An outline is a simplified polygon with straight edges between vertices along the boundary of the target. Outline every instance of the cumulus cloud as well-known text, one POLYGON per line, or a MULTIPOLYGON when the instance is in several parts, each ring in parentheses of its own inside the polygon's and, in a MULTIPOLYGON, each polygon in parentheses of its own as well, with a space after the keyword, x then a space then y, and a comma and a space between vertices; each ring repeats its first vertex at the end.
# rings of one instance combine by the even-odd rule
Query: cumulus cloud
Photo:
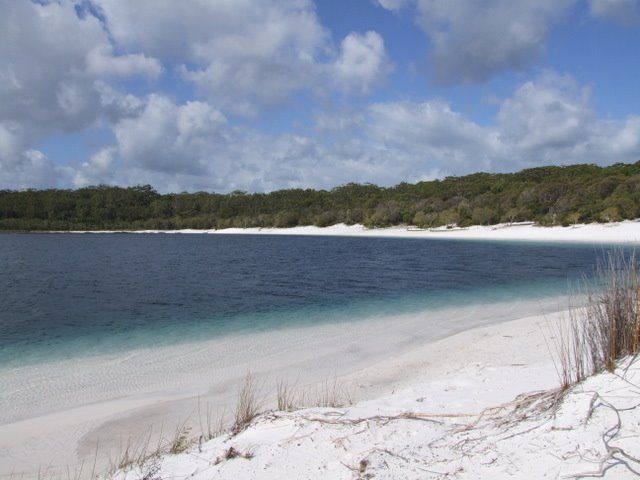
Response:
POLYGON ((0 130, 3 138, 2 161, 14 160, 38 138, 56 131, 69 132, 90 124, 96 117, 99 98, 92 88, 91 81, 82 72, 88 49, 98 45, 104 40, 103 32, 98 22, 89 18, 80 22, 71 5, 54 3, 45 5, 7 0, 0 0, 0 7, 3 12, 0 22, 0 86, 0 130), (14 145, 10 149, 5 145, 14 145))
POLYGON ((410 4, 412 0, 372 0, 374 4, 376 4, 383 8, 392 11, 398 11, 410 4))
POLYGON ((594 17, 599 17, 604 18, 625 26, 640 25, 640 0, 589 0, 590 12, 594 17))
MULTIPOLYGON (((493 123, 480 125, 442 100, 364 103, 345 101, 337 112, 318 111, 316 132, 301 128, 297 134, 267 134, 251 127, 251 122, 232 114, 252 114, 262 108, 285 102, 298 91, 368 95, 388 77, 392 68, 382 36, 376 32, 353 33, 335 41, 320 23, 311 0, 274 1, 226 0, 203 2, 98 0, 39 2, 0 0, 3 15, 0 19, 0 187, 81 186, 101 183, 152 184, 162 191, 199 190, 231 191, 237 189, 261 191, 295 187, 330 188, 350 181, 390 184, 482 170, 501 171, 551 163, 635 161, 640 149, 640 116, 608 121, 596 117, 589 89, 568 76, 547 72, 522 83, 509 97, 498 101, 498 112, 493 123), (72 164, 57 165, 36 147, 47 136, 78 132, 96 126, 113 135, 112 144, 99 144, 93 154, 72 164), (130 77, 152 81, 176 74, 202 95, 190 101, 139 87, 126 91, 130 77)), ((376 0, 381 7, 396 11, 412 3, 431 42, 435 73, 442 82, 478 81, 504 69, 522 69, 544 48, 550 25, 560 20, 576 0, 542 0, 535 2, 436 0, 376 0)), ((602 0, 590 2, 592 15, 606 16, 602 0)))
MULTIPOLYGON (((3 169, 3 181, 7 186, 20 185, 26 172, 33 176, 33 185, 40 185, 37 168, 49 175, 60 173, 43 154, 36 155, 33 146, 39 141, 51 135, 77 132, 93 126, 104 114, 117 116, 117 110, 123 110, 125 99, 120 98, 118 106, 113 94, 110 102, 105 99, 106 85, 100 78, 114 75, 120 77, 134 75, 157 77, 160 67, 157 61, 143 55, 116 55, 99 19, 91 15, 79 16, 72 2, 41 2, 0 0, 0 8, 3 14, 0 18, 0 165, 3 169), (15 170, 16 165, 22 165, 22 174, 15 170)), ((49 181, 55 183, 55 175, 49 181)))
POLYGON ((498 166, 497 162, 504 158, 502 145, 496 128, 481 126, 452 109, 450 104, 440 99, 423 102, 400 101, 375 103, 357 111, 346 111, 333 116, 323 115, 318 117, 317 125, 320 130, 334 135, 334 150, 352 162, 357 161, 361 166, 372 165, 368 178, 364 171, 360 171, 360 178, 384 184, 431 179, 445 175, 468 173, 479 170, 493 170, 498 166))
POLYGON ((109 180, 113 180, 113 175, 116 170, 115 160, 116 148, 113 146, 100 149, 91 156, 88 161, 84 162, 77 168, 68 167, 64 167, 62 171, 68 177, 71 184, 77 188, 101 184, 110 183, 109 180))
POLYGON ((147 57, 142 54, 135 54, 123 55, 116 58, 113 54, 113 46, 102 44, 91 50, 87 55, 87 66, 86 70, 88 74, 96 76, 113 76, 124 77, 136 75, 140 75, 155 79, 159 77, 162 71, 162 67, 160 63, 157 59, 147 57))
POLYGON ((485 132, 476 124, 470 121, 459 113, 453 111, 447 102, 436 100, 422 103, 406 102, 390 102, 371 105, 368 109, 368 126, 371 136, 378 139, 388 145, 408 145, 438 148, 442 147, 446 148, 455 145, 462 149, 475 146, 479 139, 483 137, 485 132))
POLYGON ((25 151, 17 153, 11 162, 0 162, 0 189, 5 189, 16 190, 30 188, 48 188, 58 186, 58 180, 60 177, 60 168, 48 159, 45 154, 40 151, 33 149, 29 149, 25 151))
POLYGON ((593 108, 590 89, 577 83, 572 77, 551 72, 546 72, 519 86, 510 97, 502 100, 494 122, 489 125, 481 125, 453 110, 448 103, 437 100, 425 102, 386 102, 373 104, 359 111, 347 111, 331 117, 326 114, 318 117, 318 129, 341 139, 340 144, 333 147, 351 160, 369 157, 371 165, 383 164, 389 173, 387 181, 417 180, 416 176, 463 174, 479 170, 492 171, 512 171, 539 165, 595 162, 636 161, 640 150, 640 116, 633 115, 619 121, 599 119, 593 108), (348 131, 345 137, 340 136, 339 131, 348 131))
POLYGON ((37 151, 21 156, 12 169, 16 185, 27 185, 26 174, 44 182, 45 175, 54 175, 74 186, 104 183, 127 185, 150 183, 162 191, 202 190, 228 192, 236 189, 260 191, 299 187, 329 188, 352 181, 389 185, 404 181, 417 181, 478 171, 507 171, 541 165, 592 162, 636 161, 640 146, 640 116, 631 116, 619 121, 598 119, 593 108, 590 91, 569 76, 546 72, 516 88, 512 95, 502 100, 494 122, 488 125, 479 125, 442 100, 379 102, 330 114, 326 112, 317 117, 318 135, 268 135, 251 128, 232 125, 218 109, 204 101, 177 103, 168 97, 156 94, 137 100, 143 105, 115 123, 115 144, 105 146, 83 163, 75 166, 56 167, 37 151))
POLYGON ((342 41, 340 55, 332 67, 333 73, 332 77, 339 87, 347 91, 354 91, 360 93, 367 93, 375 86, 386 79, 392 68, 386 54, 383 38, 376 32, 370 30, 363 35, 351 33, 342 41))
POLYGON ((138 116, 145 106, 145 102, 141 99, 131 94, 124 93, 116 89, 104 82, 99 80, 93 83, 95 89, 98 94, 103 115, 111 122, 115 123, 123 118, 128 118, 138 116))
POLYGON ((491 0, 480 2, 470 2, 463 0, 417 0, 418 22, 428 36, 432 44, 430 53, 436 80, 446 83, 480 82, 503 70, 518 70, 528 66, 544 50, 550 27, 564 16, 576 0, 540 0, 533 2, 526 2, 507 0, 491 0))
POLYGON ((132 2, 125 0, 94 0, 106 15, 110 32, 118 43, 130 49, 139 49, 178 67, 182 77, 195 85, 199 91, 223 108, 240 113, 250 112, 256 108, 254 104, 271 105, 281 102, 294 92, 308 86, 314 81, 318 70, 317 59, 329 45, 329 34, 318 21, 313 2, 305 0, 296 0, 287 2, 269 1, 228 0, 213 2, 177 2, 170 0, 143 0, 132 2))
POLYGON ((229 126, 223 112, 253 114, 258 109, 285 101, 299 90, 324 92, 337 89, 349 94, 368 94, 385 79, 391 69, 382 38, 377 32, 352 33, 335 46, 330 34, 320 23, 312 0, 272 1, 231 0, 200 2, 98 0, 37 2, 0 0, 3 15, 0 19, 0 162, 4 186, 22 185, 20 169, 36 178, 35 168, 52 176, 49 183, 79 185, 104 182, 160 179, 166 186, 171 175, 192 186, 200 178, 218 177, 212 188, 226 189, 229 184, 252 184, 261 189, 276 188, 278 182, 302 182, 302 167, 285 176, 286 169, 262 164, 262 157, 274 158, 269 151, 280 152, 278 166, 298 155, 316 165, 320 151, 311 140, 291 135, 272 140, 250 129, 229 126), (47 137, 80 132, 95 127, 113 131, 117 143, 101 148, 85 162, 56 167, 46 156, 34 156, 34 146, 47 137), (121 90, 132 76, 155 81, 166 73, 177 73, 201 93, 202 101, 178 103, 161 94, 140 95, 121 90), (260 153, 249 154, 249 147, 260 153))
POLYGON ((120 155, 127 166, 139 167, 145 170, 162 172, 170 174, 179 173, 198 175, 206 171, 205 162, 210 159, 215 160, 215 150, 221 135, 220 130, 226 123, 225 117, 217 110, 205 103, 194 101, 181 105, 177 105, 167 98, 159 95, 151 95, 142 113, 138 117, 122 119, 114 128, 120 155))
MULTIPOLYGON (((327 84, 352 93, 368 93, 383 80, 390 71, 382 37, 377 32, 350 33, 337 49, 333 46, 330 32, 321 25, 311 0, 278 1, 268 0, 258 2, 246 0, 182 3, 169 0, 92 0, 106 16, 109 30, 116 42, 133 51, 143 51, 175 67, 182 78, 196 87, 200 94, 224 110, 236 114, 253 115, 263 108, 283 103, 298 91, 323 89, 327 84)), ((125 58, 118 61, 124 65, 125 58)))
POLYGON ((122 120, 116 128, 119 152, 127 179, 144 178, 145 171, 161 190, 169 188, 229 191, 236 189, 259 191, 296 187, 328 188, 351 181, 370 182, 387 185, 405 181, 416 181, 454 174, 464 174, 478 170, 493 171, 516 170, 538 165, 609 161, 634 161, 640 146, 640 117, 632 116, 620 121, 600 120, 594 112, 589 88, 582 86, 569 76, 546 72, 518 87, 510 97, 502 100, 494 122, 489 125, 479 125, 441 100, 422 102, 380 102, 331 114, 325 112, 317 117, 318 135, 267 135, 254 130, 230 125, 218 110, 203 102, 176 104, 164 97, 150 97, 143 113, 134 119, 122 120))
MULTIPOLYGON (((471 2, 464 0, 373 0, 378 6, 396 12, 410 5, 415 9, 417 22, 430 40, 429 56, 431 61, 433 77, 438 83, 451 84, 483 82, 496 74, 506 70, 521 70, 529 66, 543 52, 551 27, 562 19, 578 1, 576 0, 541 0, 535 1, 489 0, 478 2, 471 2)), ((591 0, 595 2, 624 2, 627 0, 591 0)))
POLYGON ((501 137, 504 142, 515 147, 521 152, 528 152, 527 156, 536 155, 546 155, 546 152, 558 152, 568 148, 574 148, 588 140, 597 133, 590 128, 597 122, 591 103, 590 88, 580 87, 572 77, 559 75, 551 72, 546 72, 536 79, 527 82, 518 88, 512 97, 506 100, 501 106, 498 118, 501 128, 501 137))
POLYGON ((519 159, 518 167, 547 164, 593 163, 612 162, 637 162, 640 149, 640 116, 631 115, 621 120, 598 119, 593 106, 590 88, 580 85, 570 76, 547 72, 537 78, 527 82, 518 88, 512 97, 503 101, 497 118, 501 141, 507 154, 505 158, 519 159))
POLYGON ((20 141, 22 136, 16 123, 6 119, 0 125, 0 164, 9 165, 17 162, 18 158, 23 146, 20 141))
POLYGON ((139 115, 132 118, 123 118, 115 125, 116 144, 108 150, 102 152, 82 167, 81 175, 76 176, 76 183, 94 183, 109 172, 113 172, 112 165, 120 162, 114 180, 125 184, 152 183, 162 191, 198 190, 231 191, 237 189, 264 191, 291 186, 312 185, 322 178, 318 167, 322 165, 323 154, 319 145, 311 138, 293 135, 269 136, 250 129, 230 125, 222 113, 206 102, 194 101, 178 104, 165 96, 151 95, 139 115), (107 170, 100 171, 96 164, 99 159, 107 170))

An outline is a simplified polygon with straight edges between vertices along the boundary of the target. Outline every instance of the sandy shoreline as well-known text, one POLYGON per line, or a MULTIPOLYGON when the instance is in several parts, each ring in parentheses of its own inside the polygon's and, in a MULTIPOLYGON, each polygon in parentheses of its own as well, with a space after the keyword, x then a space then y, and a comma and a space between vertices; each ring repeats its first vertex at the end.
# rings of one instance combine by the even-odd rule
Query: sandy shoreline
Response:
MULTIPOLYGON (((326 325, 281 331, 276 335, 266 333, 134 352, 126 356, 104 356, 0 371, 5 389, 0 401, 0 474, 6 476, 20 471, 37 472, 38 468, 49 465, 52 471, 92 461, 97 441, 105 455, 113 458, 132 437, 139 438, 152 426, 158 433, 162 424, 169 429, 190 417, 195 433, 200 422, 195 411, 199 403, 210 405, 212 410, 232 410, 242 377, 250 370, 260 380, 263 394, 270 397, 264 408, 272 408, 276 383, 283 379, 292 384, 309 386, 336 378, 354 400, 374 399, 402 389, 413 388, 443 375, 455 382, 455 376, 487 370, 479 366, 487 364, 497 367, 518 352, 521 373, 519 382, 505 384, 504 378, 492 377, 491 384, 500 388, 499 398, 492 393, 484 401, 502 400, 519 393, 520 389, 548 388, 556 383, 549 354, 542 341, 540 324, 557 318, 553 312, 566 307, 566 299, 557 299, 448 309, 432 316, 427 323, 421 313, 346 324, 326 325), (446 325, 451 317, 460 320, 456 326, 446 325)), ((456 395, 451 389, 452 401, 456 395)))
MULTIPOLYGON (((615 372, 597 374, 563 392, 552 385, 549 365, 542 358, 530 357, 527 364, 513 362, 528 358, 522 353, 523 341, 529 342, 529 353, 541 346, 537 319, 530 318, 504 326, 502 333, 484 329, 484 337, 473 331, 456 337, 469 359, 446 357, 431 369, 427 368, 419 382, 376 399, 347 407, 313 408, 289 412, 273 411, 258 415, 243 432, 219 436, 176 455, 164 455, 126 472, 121 470, 114 480, 137 480, 151 474, 164 478, 207 480, 214 478, 234 480, 278 480, 284 478, 349 480, 358 479, 408 480, 548 478, 605 478, 613 480, 632 479, 640 477, 640 447, 637 427, 640 422, 640 358, 623 358, 615 372), (504 354, 511 354, 511 364, 504 354), (518 325, 517 337, 512 328, 518 325), (497 347, 503 354, 496 356, 497 347)), ((446 341, 433 347, 438 353, 450 353, 457 345, 446 341)))
POLYGON ((325 227, 308 226, 287 228, 233 228, 218 230, 149 230, 127 231, 95 231, 53 232, 57 233, 152 233, 177 234, 227 234, 340 236, 395 238, 410 238, 506 241, 558 242, 587 243, 620 243, 624 244, 640 242, 640 220, 635 220, 603 224, 598 223, 573 225, 568 227, 557 226, 551 227, 538 226, 531 223, 502 224, 490 226, 473 226, 466 228, 451 228, 420 229, 409 226, 404 226, 374 229, 369 229, 359 225, 348 225, 341 224, 325 227))

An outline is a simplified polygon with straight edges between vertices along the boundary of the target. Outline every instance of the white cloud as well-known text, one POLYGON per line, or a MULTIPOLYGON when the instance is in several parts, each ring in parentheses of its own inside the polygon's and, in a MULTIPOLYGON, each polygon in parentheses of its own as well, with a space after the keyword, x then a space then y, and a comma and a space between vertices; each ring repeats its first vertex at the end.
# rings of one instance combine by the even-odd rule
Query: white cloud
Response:
POLYGON ((597 122, 591 103, 590 88, 580 87, 572 77, 548 72, 536 79, 527 82, 516 90, 515 94, 502 104, 498 117, 503 141, 530 155, 545 155, 549 151, 556 155, 560 151, 573 148, 587 141, 598 132, 592 131, 592 126, 597 122))
POLYGON ((377 32, 350 33, 336 49, 332 44, 330 32, 321 25, 311 0, 280 1, 276 0, 251 1, 247 0, 184 3, 167 0, 93 0, 105 14, 109 30, 117 43, 132 51, 142 51, 175 67, 181 78, 193 84, 201 95, 225 111, 250 116, 263 108, 281 104, 298 91, 326 91, 327 84, 351 93, 368 93, 382 82, 391 70, 382 38, 377 32))
MULTIPOLYGON (((135 75, 158 76, 159 62, 142 55, 115 55, 107 34, 99 20, 91 15, 79 17, 71 1, 40 3, 25 1, 0 0, 0 73, 0 162, 5 186, 13 179, 17 185, 21 183, 24 174, 12 169, 11 165, 22 165, 24 172, 30 171, 34 178, 33 185, 37 185, 41 176, 35 171, 40 168, 49 175, 60 174, 45 157, 34 156, 34 144, 51 135, 79 132, 93 125, 104 115, 115 117, 125 109, 126 96, 120 96, 118 106, 113 94, 110 102, 105 100, 106 84, 98 79, 106 75, 126 76, 135 75)), ((55 184, 55 176, 49 180, 55 184)))
POLYGON ((528 66, 544 49, 551 25, 560 21, 577 0, 539 0, 532 2, 505 0, 489 0, 481 2, 472 2, 464 0, 414 0, 418 11, 418 22, 431 41, 430 57, 432 61, 434 78, 443 83, 481 82, 504 70, 520 70, 528 66))
POLYGON ((501 101, 499 111, 492 125, 480 125, 452 109, 448 103, 435 100, 427 102, 386 102, 373 104, 359 111, 348 111, 332 117, 326 114, 319 116, 317 125, 322 134, 334 135, 333 152, 342 155, 344 161, 358 161, 372 167, 368 175, 361 170, 359 181, 373 181, 374 173, 377 166, 383 165, 387 172, 385 184, 408 180, 418 180, 420 175, 434 175, 464 174, 476 171, 513 171, 528 167, 552 164, 636 162, 640 151, 640 116, 631 116, 619 121, 598 119, 592 104, 590 89, 577 83, 573 77, 546 72, 516 88, 512 96, 501 101))
POLYGON ((114 128, 120 154, 126 167, 138 167, 144 170, 160 172, 171 174, 180 173, 198 175, 206 171, 208 160, 215 160, 215 153, 221 130, 227 124, 224 115, 204 102, 189 102, 183 105, 177 105, 167 98, 159 95, 152 95, 148 100, 142 113, 138 117, 122 119, 114 128))
POLYGON ((142 54, 134 54, 124 55, 117 57, 113 57, 113 46, 102 44, 91 50, 87 55, 87 73, 96 76, 112 76, 125 77, 137 75, 141 75, 153 79, 157 79, 162 72, 162 66, 157 59, 147 57, 142 54))
POLYGON ((627 118, 621 126, 613 122, 609 126, 606 130, 612 134, 608 137, 601 136, 600 141, 602 145, 601 150, 605 151, 609 150, 613 156, 627 161, 640 160, 640 116, 636 115, 632 115, 627 118))
POLYGON ((224 0, 213 2, 177 2, 170 0, 94 0, 106 14, 110 31, 118 43, 134 50, 139 49, 178 67, 183 78, 193 83, 200 91, 222 108, 238 113, 252 113, 259 105, 272 105, 285 101, 292 93, 315 84, 319 72, 319 59, 329 47, 329 34, 318 21, 313 3, 307 0, 275 1, 224 0))
POLYGON ((84 162, 77 168, 66 167, 63 172, 68 176, 73 187, 77 188, 107 183, 113 179, 113 175, 117 168, 114 157, 116 153, 116 148, 112 146, 100 149, 91 156, 88 161, 84 162))
POLYGON ((381 7, 391 11, 398 11, 405 7, 413 1, 411 0, 372 0, 373 2, 381 7))
POLYGON ((465 118, 459 113, 452 111, 450 105, 442 101, 437 100, 423 103, 403 102, 393 102, 374 104, 368 108, 367 125, 371 133, 371 137, 376 138, 388 145, 409 145, 435 148, 455 146, 462 149, 475 145, 485 134, 482 128, 465 118))
POLYGON ((328 142, 313 137, 287 134, 276 136, 266 135, 251 129, 230 126, 218 111, 204 102, 190 102, 179 106, 165 97, 151 96, 139 117, 120 120, 116 127, 117 148, 122 164, 116 180, 126 178, 128 185, 138 180, 156 185, 161 191, 200 189, 222 191, 238 189, 259 191, 298 187, 330 188, 350 181, 371 182, 387 185, 405 180, 414 181, 433 177, 443 172, 461 172, 490 152, 492 139, 486 130, 451 110, 450 106, 438 101, 419 104, 404 102, 379 103, 344 115, 342 119, 323 116, 329 124, 349 125, 349 133, 344 136, 334 130, 328 130, 328 142))
POLYGON ((58 186, 58 180, 60 177, 60 169, 41 152, 32 148, 23 152, 18 153, 12 162, 0 163, 0 189, 5 189, 16 190, 30 188, 48 188, 58 186))
POLYGON ((0 125, 0 165, 3 164, 8 165, 17 162, 22 146, 20 142, 21 133, 17 131, 19 127, 15 123, 5 119, 0 125))
POLYGON ((7 187, 25 185, 23 172, 30 172, 34 179, 49 177, 49 184, 83 185, 106 182, 158 181, 160 186, 203 186, 224 190, 234 185, 268 189, 289 185, 312 184, 318 179, 337 180, 329 166, 320 175, 316 172, 328 154, 317 141, 297 135, 271 137, 246 128, 229 126, 222 111, 251 114, 260 108, 288 100, 293 93, 302 90, 326 93, 331 89, 366 94, 382 82, 391 69, 381 36, 375 32, 351 33, 336 47, 315 13, 315 5, 309 0, 276 1, 224 0, 209 2, 95 0, 81 4, 68 0, 40 2, 0 0, 0 147, 1 183, 7 187), (34 145, 49 136, 80 132, 95 126, 113 130, 116 144, 96 147, 98 152, 82 163, 57 166, 44 156, 34 156, 34 145), (204 100, 178 103, 159 93, 141 97, 128 92, 126 80, 134 76, 154 80, 175 68, 203 94, 204 100))
POLYGON ((492 161, 501 155, 500 146, 493 128, 482 127, 466 118, 461 114, 452 110, 450 104, 437 100, 422 103, 404 102, 388 102, 371 105, 367 109, 364 125, 365 138, 363 143, 376 145, 379 150, 385 150, 388 157, 387 162, 400 162, 394 168, 408 180, 415 181, 426 177, 432 177, 435 172, 454 174, 472 171, 493 169, 492 161))
POLYGON ((307 0, 276 1, 228 0, 185 2, 176 2, 172 0, 140 0, 133 2, 126 0, 93 0, 106 15, 110 32, 118 43, 134 50, 138 49, 159 58, 179 64, 186 60, 207 64, 216 59, 233 62, 234 58, 278 59, 286 55, 312 58, 318 48, 322 48, 328 34, 316 18, 314 3, 307 0))
POLYGON ((384 41, 378 33, 373 31, 369 31, 362 35, 352 32, 342 41, 340 55, 333 65, 332 79, 344 90, 362 93, 367 93, 386 79, 392 68, 385 51, 384 41))
POLYGON ((459 175, 477 171, 513 171, 533 166, 585 162, 605 163, 636 161, 640 150, 640 116, 631 116, 619 121, 599 119, 594 111, 589 90, 570 77, 547 72, 519 86, 510 97, 502 100, 493 125, 479 125, 441 100, 422 102, 380 102, 331 114, 326 112, 318 116, 318 135, 268 135, 249 128, 230 125, 222 113, 210 104, 202 101, 179 103, 159 94, 138 100, 143 106, 119 118, 115 126, 115 144, 106 146, 79 166, 54 167, 42 154, 21 155, 19 163, 12 167, 13 184, 7 185, 6 177, 0 180, 0 186, 28 185, 24 175, 31 175, 40 182, 48 175, 74 186, 104 183, 127 185, 150 183, 161 191, 203 190, 225 192, 237 189, 259 191, 299 187, 329 188, 352 181, 391 185, 403 181, 417 181, 454 174, 459 175))
POLYGON ((4 13, 0 18, 0 69, 2 79, 10 81, 0 81, 0 128, 4 133, 4 143, 14 145, 10 152, 4 147, 0 161, 10 161, 9 154, 14 160, 37 139, 53 132, 70 132, 89 124, 95 119, 99 103, 90 81, 83 73, 82 69, 88 49, 98 45, 105 39, 98 21, 91 18, 79 22, 72 5, 54 3, 45 5, 7 0, 0 0, 0 9, 4 13))
POLYGON ((589 0, 590 12, 594 17, 601 17, 626 26, 636 25, 640 25, 640 0, 589 0))
POLYGON ((518 159, 517 168, 534 165, 555 164, 633 162, 639 160, 640 144, 640 117, 633 114, 622 120, 598 119, 592 103, 591 90, 587 87, 581 86, 570 76, 548 72, 518 88, 512 97, 503 102, 498 117, 500 139, 508 153, 505 159, 518 159))
POLYGON ((115 89, 108 84, 102 81, 95 81, 94 87, 99 96, 102 112, 111 122, 116 123, 119 119, 138 116, 145 107, 145 102, 139 98, 131 94, 123 93, 115 89))
MULTIPOLYGON (((387 78, 392 69, 383 38, 377 32, 351 33, 334 45, 328 31, 321 25, 311 0, 229 0, 182 2, 163 0, 92 0, 101 13, 78 15, 71 0, 40 4, 26 1, 0 0, 0 187, 5 188, 150 183, 163 191, 196 190, 268 190, 293 187, 328 188, 351 181, 389 184, 481 170, 502 171, 549 163, 636 161, 640 150, 640 116, 607 121, 596 117, 589 89, 570 77, 548 72, 522 83, 509 98, 498 100, 499 112, 491 125, 480 125, 441 100, 380 102, 367 105, 359 102, 316 102, 314 106, 343 110, 318 112, 315 136, 302 125, 296 134, 265 134, 254 129, 228 113, 252 114, 265 107, 288 101, 297 91, 316 92, 323 101, 339 90, 347 94, 369 94, 387 78), (77 163, 58 166, 35 147, 48 136, 82 131, 95 125, 114 134, 114 143, 97 145, 95 153, 77 163), (153 80, 177 72, 202 94, 199 101, 178 100, 162 93, 140 94, 125 90, 131 77, 153 80)), ((478 81, 502 70, 523 68, 544 48, 550 26, 559 21, 577 0, 541 0, 537 2, 434 0, 376 0, 382 7, 396 11, 412 3, 431 42, 435 72, 442 82, 478 81)), ((614 2, 591 1, 592 14, 606 16, 614 2)))

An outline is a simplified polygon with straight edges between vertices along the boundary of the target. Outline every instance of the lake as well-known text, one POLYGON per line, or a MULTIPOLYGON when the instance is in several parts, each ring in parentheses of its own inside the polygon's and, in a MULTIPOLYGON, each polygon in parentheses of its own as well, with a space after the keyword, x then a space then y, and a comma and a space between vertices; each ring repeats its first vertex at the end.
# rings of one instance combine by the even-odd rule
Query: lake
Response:
POLYGON ((94 355, 115 353, 150 346, 169 345, 203 339, 327 323, 357 322, 367 318, 440 309, 453 305, 469 305, 552 297, 566 294, 578 285, 582 277, 592 275, 598 259, 604 256, 605 247, 583 245, 413 239, 245 235, 129 234, 1 234, 0 243, 0 366, 14 366, 94 355))

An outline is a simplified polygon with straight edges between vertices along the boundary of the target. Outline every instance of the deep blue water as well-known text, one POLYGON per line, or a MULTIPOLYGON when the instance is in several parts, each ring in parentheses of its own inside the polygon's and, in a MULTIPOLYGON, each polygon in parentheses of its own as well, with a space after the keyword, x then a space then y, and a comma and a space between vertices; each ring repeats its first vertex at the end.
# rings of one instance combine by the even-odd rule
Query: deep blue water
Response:
POLYGON ((442 307, 451 303, 466 304, 561 295, 583 275, 592 275, 597 258, 603 256, 603 247, 523 243, 405 239, 238 235, 103 234, 1 234, 0 239, 0 365, 10 365, 199 339, 208 337, 322 322, 351 321, 372 316, 442 307))

